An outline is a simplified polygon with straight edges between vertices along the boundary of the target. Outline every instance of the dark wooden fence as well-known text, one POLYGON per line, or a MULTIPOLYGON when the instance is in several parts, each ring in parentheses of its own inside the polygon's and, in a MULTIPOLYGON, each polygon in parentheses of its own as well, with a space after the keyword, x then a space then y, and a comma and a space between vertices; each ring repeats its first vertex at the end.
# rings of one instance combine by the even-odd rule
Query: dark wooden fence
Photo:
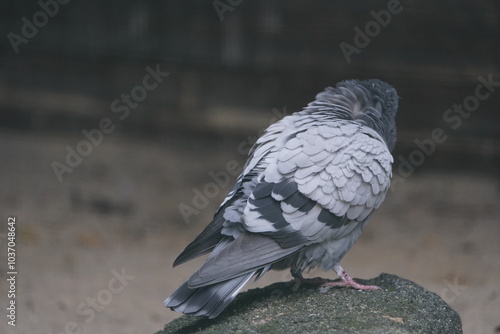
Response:
POLYGON ((342 79, 378 77, 394 84, 402 98, 398 121, 401 147, 411 151, 415 139, 430 137, 434 128, 445 128, 451 139, 444 145, 449 151, 472 154, 494 159, 499 157, 500 86, 454 129, 444 118, 446 110, 474 95, 480 76, 500 82, 500 2, 493 0, 471 1, 326 1, 254 1, 246 0, 186 1, 151 1, 42 0, 36 1, 5 1, 0 4, 0 23, 3 41, 0 51, 0 127, 50 131, 73 131, 93 124, 107 115, 113 115, 112 102, 142 82, 149 65, 170 73, 122 123, 121 128, 140 133, 181 129, 226 133, 256 132, 273 117, 272 109, 296 111, 310 101, 318 91, 342 79))

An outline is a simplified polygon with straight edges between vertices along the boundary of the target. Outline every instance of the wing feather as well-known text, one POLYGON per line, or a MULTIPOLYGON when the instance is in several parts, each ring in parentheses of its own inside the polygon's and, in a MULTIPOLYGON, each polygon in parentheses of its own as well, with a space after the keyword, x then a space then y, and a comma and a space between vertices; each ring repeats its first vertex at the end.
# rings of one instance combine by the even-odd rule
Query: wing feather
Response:
MULTIPOLYGON (((236 225, 240 228, 223 242, 223 247, 212 253, 204 264, 187 282, 192 289, 234 279, 246 274, 267 270, 273 264, 297 252, 303 247, 334 238, 341 239, 352 231, 357 225, 362 224, 382 201, 389 186, 391 156, 387 149, 381 149, 384 143, 375 132, 366 134, 361 126, 342 122, 333 126, 310 127, 287 135, 289 139, 278 151, 269 143, 279 140, 277 131, 271 133, 272 140, 265 140, 253 151, 252 160, 246 165, 246 177, 241 178, 239 187, 225 203, 229 206, 235 203, 240 203, 239 209, 226 217, 242 215, 237 223, 218 218, 217 223, 209 232, 215 231, 223 220, 225 226, 236 225), (241 191, 250 179, 253 184, 245 191, 241 191)), ((213 249, 216 238, 211 237, 209 244, 213 249)))
POLYGON ((298 245, 288 248, 284 248, 275 240, 272 237, 261 234, 247 232, 242 234, 220 252, 214 256, 209 257, 202 267, 189 278, 188 282, 189 288, 195 288, 225 281, 254 271, 262 268, 269 264, 276 262, 285 257, 294 253, 300 249, 303 245, 298 245))

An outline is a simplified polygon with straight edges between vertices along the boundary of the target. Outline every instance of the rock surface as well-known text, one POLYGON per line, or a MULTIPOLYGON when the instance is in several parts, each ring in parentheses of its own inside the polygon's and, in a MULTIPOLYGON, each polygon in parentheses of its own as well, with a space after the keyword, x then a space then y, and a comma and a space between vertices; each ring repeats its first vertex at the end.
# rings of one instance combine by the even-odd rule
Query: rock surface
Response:
POLYGON ((220 316, 214 319, 209 319, 185 315, 166 325, 164 329, 156 334, 180 333, 340 333, 386 334, 397 333, 432 333, 451 334, 462 333, 462 327, 459 315, 452 309, 437 295, 410 281, 388 274, 382 274, 378 277, 370 280, 355 279, 360 283, 377 285, 383 289, 379 291, 360 291, 343 288, 332 288, 325 291, 314 287, 303 286, 296 292, 291 291, 291 283, 276 283, 261 289, 253 289, 239 295, 220 316))

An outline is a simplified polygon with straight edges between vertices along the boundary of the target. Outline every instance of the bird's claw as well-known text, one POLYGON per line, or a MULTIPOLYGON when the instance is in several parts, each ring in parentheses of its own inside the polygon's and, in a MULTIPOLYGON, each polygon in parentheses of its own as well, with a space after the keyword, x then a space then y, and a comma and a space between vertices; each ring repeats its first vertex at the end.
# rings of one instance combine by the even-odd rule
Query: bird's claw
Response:
POLYGON ((375 285, 365 285, 358 283, 351 279, 350 281, 332 281, 324 283, 321 287, 321 288, 325 288, 327 289, 333 287, 343 287, 352 288, 358 290, 381 290, 381 288, 375 285))

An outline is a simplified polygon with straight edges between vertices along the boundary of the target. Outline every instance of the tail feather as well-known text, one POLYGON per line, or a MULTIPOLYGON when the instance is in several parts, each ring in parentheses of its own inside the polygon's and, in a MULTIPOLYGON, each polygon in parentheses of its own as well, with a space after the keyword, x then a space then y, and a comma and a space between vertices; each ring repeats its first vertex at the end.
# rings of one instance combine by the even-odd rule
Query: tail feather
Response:
POLYGON ((215 284, 192 289, 188 285, 187 281, 182 285, 169 297, 164 302, 165 306, 182 313, 200 316, 206 316, 210 318, 214 318, 220 314, 235 297, 242 288, 251 278, 256 272, 252 272, 235 278, 215 284))

